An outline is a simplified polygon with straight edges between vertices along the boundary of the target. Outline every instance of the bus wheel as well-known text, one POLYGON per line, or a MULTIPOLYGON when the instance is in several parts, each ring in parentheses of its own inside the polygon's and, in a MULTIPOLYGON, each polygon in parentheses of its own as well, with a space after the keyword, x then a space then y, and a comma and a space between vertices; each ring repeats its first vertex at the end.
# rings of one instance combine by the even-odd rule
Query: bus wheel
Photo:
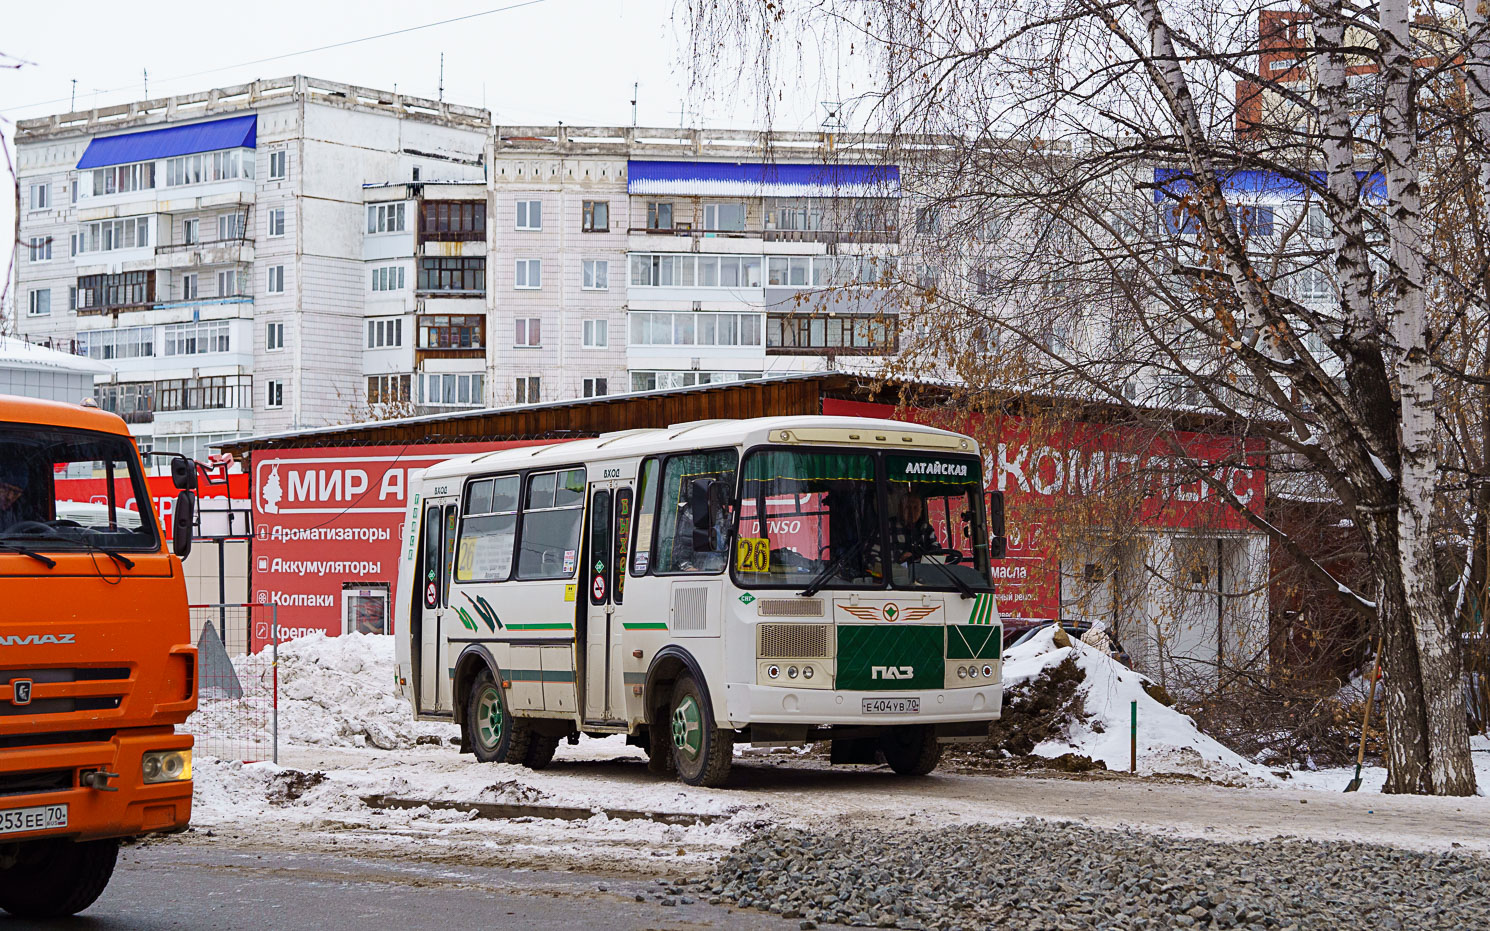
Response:
POLYGON ((526 724, 520 722, 511 715, 500 688, 488 670, 484 670, 477 678, 468 695, 464 725, 467 731, 468 742, 479 762, 525 762, 530 750, 531 732, 526 724))
POLYGON ((20 918, 49 919, 74 915, 93 904, 109 882, 116 863, 119 841, 113 839, 78 843, 64 840, 43 840, 23 844, 14 865, 0 870, 0 909, 20 918))
MULTIPOLYGON (((672 777, 676 772, 676 764, 670 728, 665 728, 659 724, 647 728, 647 744, 645 749, 648 756, 648 767, 649 771, 662 776, 672 777)), ((659 709, 657 716, 660 720, 666 713, 665 709, 659 709)))
POLYGON ((734 731, 715 728, 711 711, 701 689, 691 676, 684 676, 678 680, 673 693, 669 720, 675 764, 679 779, 689 785, 715 787, 722 786, 727 779, 732 762, 734 731))
POLYGON ((896 774, 911 776, 923 776, 933 771, 940 762, 941 746, 936 739, 934 727, 927 725, 910 725, 890 729, 880 738, 879 749, 886 762, 896 774))

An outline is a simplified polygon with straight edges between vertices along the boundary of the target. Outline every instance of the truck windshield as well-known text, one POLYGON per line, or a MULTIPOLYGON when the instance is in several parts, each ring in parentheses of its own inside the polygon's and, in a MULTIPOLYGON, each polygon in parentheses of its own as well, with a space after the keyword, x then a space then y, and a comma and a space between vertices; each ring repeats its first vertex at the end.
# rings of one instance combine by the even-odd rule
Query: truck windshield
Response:
POLYGON ((130 439, 117 435, 24 424, 0 424, 0 542, 7 541, 34 550, 63 550, 96 546, 118 551, 149 551, 158 548, 156 527, 136 449, 130 439))
POLYGON ((980 510, 982 473, 974 457, 925 454, 767 448, 750 452, 743 465, 734 569, 739 585, 796 587, 810 593, 820 588, 894 588, 989 591, 986 530, 980 510))

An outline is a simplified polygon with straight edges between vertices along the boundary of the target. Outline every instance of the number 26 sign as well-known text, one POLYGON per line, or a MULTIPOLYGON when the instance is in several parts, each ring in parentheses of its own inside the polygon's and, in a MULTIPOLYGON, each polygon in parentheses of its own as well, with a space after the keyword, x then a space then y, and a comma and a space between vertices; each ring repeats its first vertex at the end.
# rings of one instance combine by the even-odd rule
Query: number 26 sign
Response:
POLYGON ((768 572, 770 567, 770 554, 769 539, 763 538, 740 537, 737 542, 736 563, 737 570, 743 572, 768 572))

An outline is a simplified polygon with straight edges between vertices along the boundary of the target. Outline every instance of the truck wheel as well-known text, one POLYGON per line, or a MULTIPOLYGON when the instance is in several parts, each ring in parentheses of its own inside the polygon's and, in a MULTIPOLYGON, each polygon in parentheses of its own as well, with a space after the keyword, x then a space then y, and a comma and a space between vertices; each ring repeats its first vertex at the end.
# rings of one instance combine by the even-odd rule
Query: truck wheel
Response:
POLYGON ((923 776, 933 771, 940 761, 941 747, 936 738, 934 727, 926 725, 911 725, 891 729, 880 738, 879 749, 887 764, 898 774, 908 776, 923 776))
POLYGON ((47 840, 23 843, 14 866, 0 870, 0 908, 19 918, 48 919, 70 916, 87 908, 95 902, 109 882, 116 863, 119 841, 111 839, 78 843, 65 840, 47 840))
POLYGON ((734 731, 715 728, 711 710, 702 690, 692 677, 686 675, 678 680, 673 692, 669 720, 677 778, 689 785, 712 787, 722 786, 727 779, 732 762, 734 731))
POLYGON ((527 725, 511 715, 501 688, 487 669, 478 675, 467 697, 464 725, 467 741, 479 762, 525 762, 529 753, 532 734, 527 725))

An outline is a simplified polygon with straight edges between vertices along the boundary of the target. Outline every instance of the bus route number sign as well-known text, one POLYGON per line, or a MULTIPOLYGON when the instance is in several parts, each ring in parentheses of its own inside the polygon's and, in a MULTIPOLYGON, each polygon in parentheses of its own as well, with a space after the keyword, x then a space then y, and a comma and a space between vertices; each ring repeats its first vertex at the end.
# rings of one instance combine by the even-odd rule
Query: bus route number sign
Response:
POLYGON ((770 553, 769 540, 764 538, 740 537, 737 544, 736 563, 737 570, 743 572, 768 572, 770 568, 770 553))

